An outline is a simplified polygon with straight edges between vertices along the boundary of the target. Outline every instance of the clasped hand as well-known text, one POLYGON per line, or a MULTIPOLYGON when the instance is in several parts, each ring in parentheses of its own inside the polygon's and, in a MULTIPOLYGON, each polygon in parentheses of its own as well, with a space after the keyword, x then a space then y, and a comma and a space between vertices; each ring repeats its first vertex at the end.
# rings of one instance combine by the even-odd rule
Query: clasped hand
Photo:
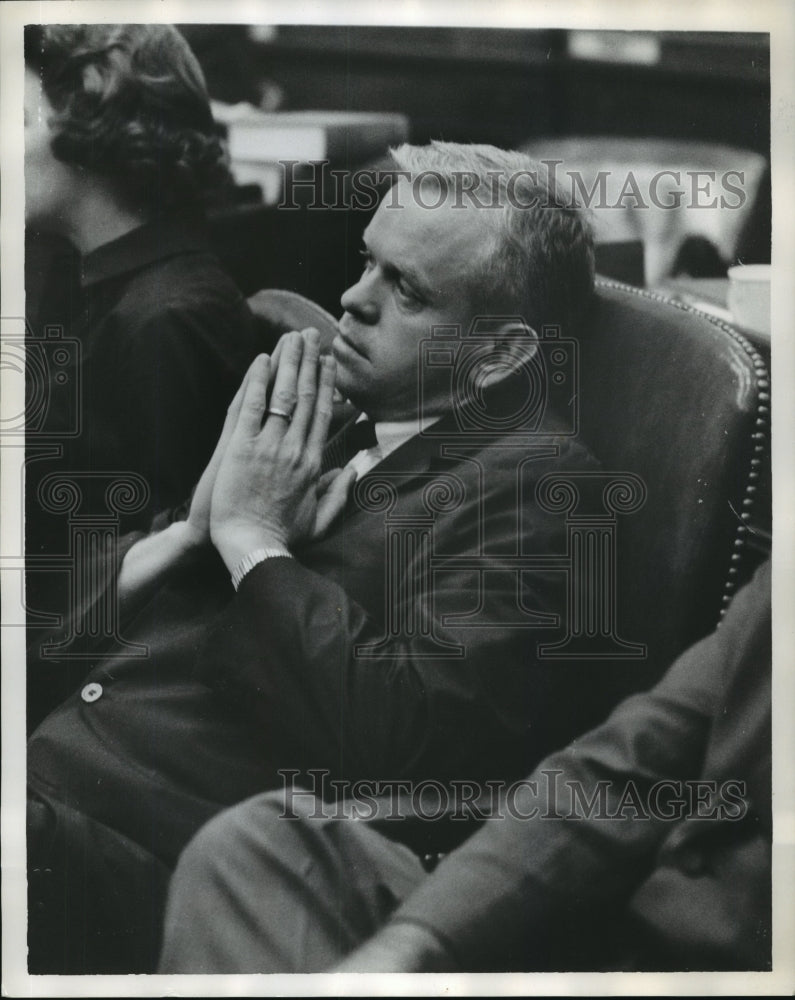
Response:
POLYGON ((321 461, 331 419, 335 371, 333 357, 321 357, 317 330, 288 333, 280 342, 272 360, 267 354, 256 357, 229 409, 219 443, 193 495, 187 526, 198 543, 210 537, 231 573, 242 557, 257 548, 273 546, 287 548, 322 535, 341 511, 356 475, 350 471, 334 470, 321 477, 321 461))

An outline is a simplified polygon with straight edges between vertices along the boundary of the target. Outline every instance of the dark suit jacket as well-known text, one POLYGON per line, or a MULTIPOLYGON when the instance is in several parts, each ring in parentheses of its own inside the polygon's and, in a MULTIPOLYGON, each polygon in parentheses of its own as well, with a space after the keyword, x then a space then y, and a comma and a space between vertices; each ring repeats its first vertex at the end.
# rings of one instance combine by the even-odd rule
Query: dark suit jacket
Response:
MULTIPOLYGON (((388 654, 362 657, 360 647, 379 640, 394 623, 386 597, 395 554, 386 555, 386 511, 362 508, 354 498, 328 537, 299 551, 297 560, 270 559, 249 573, 235 596, 218 556, 209 556, 206 568, 172 580, 123 629, 127 640, 146 644, 148 655, 140 660, 102 652, 86 683, 99 685, 99 697, 77 693, 41 724, 29 743, 30 786, 113 827, 170 863, 201 824, 221 808, 267 788, 282 787, 276 768, 326 768, 334 778, 473 778, 525 773, 540 757, 604 715, 603 688, 615 702, 622 686, 639 683, 643 667, 538 660, 536 642, 555 637, 555 628, 528 627, 528 612, 561 617, 565 609, 565 576, 560 570, 534 569, 518 574, 461 567, 429 568, 424 547, 408 548, 406 564, 394 580, 398 613, 413 612, 413 634, 399 635, 388 654), (479 625, 442 624, 443 615, 477 613, 479 625)), ((594 459, 571 439, 550 437, 518 450, 507 436, 469 448, 452 446, 450 458, 441 459, 438 440, 413 437, 359 482, 357 495, 378 508, 378 481, 396 475, 396 514, 420 534, 429 526, 427 491, 434 475, 451 474, 459 495, 435 516, 433 550, 436 555, 561 554, 567 550, 564 516, 543 512, 534 501, 534 485, 545 472, 594 469, 594 459)))
POLYGON ((771 922, 771 783, 770 676, 771 654, 770 567, 767 563, 736 598, 720 628, 680 657, 652 692, 626 699, 604 724, 542 762, 528 780, 538 785, 538 797, 527 787, 516 808, 526 815, 540 803, 541 812, 529 819, 494 820, 447 859, 398 911, 395 919, 419 923, 433 930, 449 947, 462 969, 602 969, 689 970, 770 968, 771 922), (589 820, 567 783, 575 783, 591 798, 599 781, 606 782, 605 806, 589 820), (549 811, 546 790, 554 779, 556 790, 553 810, 549 811))

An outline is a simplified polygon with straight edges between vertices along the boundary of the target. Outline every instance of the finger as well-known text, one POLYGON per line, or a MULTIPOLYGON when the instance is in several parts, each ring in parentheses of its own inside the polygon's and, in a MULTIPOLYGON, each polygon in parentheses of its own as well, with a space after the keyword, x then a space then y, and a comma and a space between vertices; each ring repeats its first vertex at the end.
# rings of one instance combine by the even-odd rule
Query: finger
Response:
POLYGON ((295 334, 302 335, 305 331, 290 330, 281 335, 274 349, 271 353, 272 367, 269 387, 272 388, 278 371, 279 363, 284 346, 290 336, 295 334))
POLYGON ((318 498, 322 497, 330 485, 342 471, 342 467, 337 467, 327 471, 321 475, 317 481, 316 488, 316 493, 318 498))
POLYGON ((241 408, 244 395, 248 384, 250 380, 251 371, 257 361, 255 358, 255 362, 250 365, 246 372, 242 381, 228 407, 222 436, 229 430, 233 429, 236 424, 241 408))
POLYGON ((310 453, 314 451, 319 457, 326 441, 333 411, 332 405, 336 370, 336 365, 332 356, 324 356, 321 360, 317 394, 311 427, 307 441, 307 449, 310 453))
POLYGON ((271 368, 269 384, 269 389, 272 389, 278 369, 280 359, 284 344, 289 334, 287 333, 281 335, 274 349, 271 354, 271 368))
POLYGON ((317 538, 325 533, 346 506, 352 487, 356 480, 356 472, 352 469, 346 469, 335 472, 325 492, 318 503, 315 525, 313 537, 317 538))
POLYGON ((249 435, 254 436, 259 432, 266 405, 267 395, 267 386, 271 362, 268 355, 263 354, 258 356, 250 367, 247 376, 245 387, 242 393, 237 417, 236 428, 249 435))
MULTIPOLYGON (((280 356, 278 369, 268 403, 268 408, 282 411, 292 418, 296 406, 297 394, 297 384, 299 369, 303 352, 303 341, 299 333, 293 331, 286 335, 280 356)), ((273 427, 280 425, 283 432, 290 423, 287 419, 276 416, 268 418, 267 425, 273 427)))
POLYGON ((297 383, 297 401, 292 420, 288 433, 290 437, 296 438, 301 445, 305 443, 308 427, 313 416, 318 387, 319 334, 315 330, 304 330, 301 335, 304 341, 304 348, 297 383))
MULTIPOLYGON (((334 339, 338 332, 336 321, 318 330, 320 350, 321 355, 331 353, 331 346, 334 339)), ((318 329, 314 327, 310 329, 318 329)))
POLYGON ((244 393, 249 380, 250 366, 228 407, 222 429, 208 467, 218 463, 236 426, 244 393))
MULTIPOLYGON (((271 359, 272 363, 270 381, 270 387, 272 388, 278 369, 279 362, 284 345, 288 337, 292 334, 299 331, 289 331, 281 335, 274 349, 271 353, 271 359)), ((321 344, 321 353, 328 353, 330 349, 331 338, 326 337, 327 343, 322 343, 323 338, 314 327, 309 327, 299 332, 305 339, 306 335, 314 333, 320 338, 321 344)))
POLYGON ((211 469, 219 464, 227 446, 229 440, 236 427, 244 393, 248 384, 250 367, 246 373, 240 385, 227 410, 222 429, 209 463, 206 469, 211 469))
MULTIPOLYGON (((214 471, 220 463, 225 453, 230 439, 237 425, 244 395, 250 380, 251 371, 258 362, 256 358, 254 363, 249 366, 239 387, 228 408, 220 436, 210 460, 203 475, 214 475, 214 471)), ((267 355, 262 355, 261 358, 267 358, 267 355)))

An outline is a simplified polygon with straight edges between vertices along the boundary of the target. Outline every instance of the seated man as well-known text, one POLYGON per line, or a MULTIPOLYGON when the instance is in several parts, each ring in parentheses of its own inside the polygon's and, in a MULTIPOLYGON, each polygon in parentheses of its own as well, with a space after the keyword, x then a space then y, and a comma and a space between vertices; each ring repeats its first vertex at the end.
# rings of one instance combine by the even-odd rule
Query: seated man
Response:
POLYGON ((365 822, 354 822, 307 796, 270 793, 228 810, 202 830, 182 856, 172 883, 160 971, 174 973, 511 971, 623 970, 628 971, 763 970, 771 968, 771 839, 770 568, 768 563, 735 599, 719 630, 682 655, 653 690, 625 700, 603 725, 550 756, 508 794, 483 828, 428 875, 415 855, 365 822))
POLYGON ((282 783, 279 770, 325 769, 331 779, 483 779, 522 775, 545 754, 600 718, 623 684, 644 684, 644 670, 539 658, 536 643, 565 621, 566 519, 536 502, 536 488, 545 475, 594 470, 595 464, 549 396, 532 399, 527 387, 537 385, 539 341, 531 331, 552 322, 571 333, 588 305, 593 285, 592 242, 577 212, 537 182, 526 158, 492 148, 437 145, 396 151, 402 173, 366 230, 364 274, 342 297, 344 312, 330 358, 321 359, 318 337, 290 333, 273 356, 255 360, 231 408, 218 447, 193 496, 189 516, 157 533, 124 541, 117 588, 124 616, 116 639, 86 643, 93 666, 82 687, 43 722, 28 743, 30 971, 148 971, 156 961, 166 881, 182 849, 202 825, 223 808, 282 783), (349 425, 323 450, 335 385, 371 420, 349 425), (498 192, 493 208, 458 199, 454 180, 461 171, 483 200, 498 192), (476 316, 478 337, 465 341, 476 316))

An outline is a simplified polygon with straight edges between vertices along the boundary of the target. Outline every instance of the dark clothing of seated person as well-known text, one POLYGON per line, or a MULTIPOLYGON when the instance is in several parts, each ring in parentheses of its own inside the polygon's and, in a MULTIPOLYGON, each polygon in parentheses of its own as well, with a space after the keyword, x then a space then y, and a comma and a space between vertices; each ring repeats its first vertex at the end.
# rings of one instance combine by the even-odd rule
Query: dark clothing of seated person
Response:
MULTIPOLYGON (((390 818, 391 800, 381 801, 381 819, 373 819, 373 797, 349 800, 344 811, 296 790, 263 795, 223 813, 202 830, 182 855, 170 888, 161 973, 600 971, 766 970, 771 968, 771 638, 770 567, 767 563, 735 598, 719 629, 682 655, 653 689, 625 700, 603 724, 547 758, 500 799, 483 796, 485 823, 429 875, 417 857, 386 833, 408 820, 390 818)), ((421 814, 426 824, 435 820, 432 809, 421 814)))
POLYGON ((325 769, 330 779, 481 779, 522 776, 545 754, 598 721, 631 685, 643 684, 643 663, 631 670, 539 657, 538 641, 559 639, 566 628, 566 573, 548 565, 566 553, 566 513, 539 500, 542 480, 599 468, 549 397, 528 401, 528 371, 539 345, 532 331, 549 320, 570 331, 589 303, 593 282, 592 242, 579 214, 548 189, 535 190, 527 158, 488 147, 434 146, 396 150, 397 164, 430 185, 415 200, 411 180, 401 177, 367 226, 363 275, 342 297, 343 315, 329 356, 322 356, 318 331, 288 334, 273 354, 254 361, 230 410, 217 448, 193 495, 189 515, 157 533, 125 539, 116 587, 122 611, 119 637, 85 642, 92 668, 82 685, 37 728, 28 746, 30 970, 40 972, 145 972, 156 964, 167 879, 187 841, 217 812, 262 791, 282 786, 281 770, 325 769), (537 203, 537 210, 455 208, 453 190, 430 212, 422 204, 440 199, 433 176, 463 170, 478 171, 486 188, 519 180, 521 204, 537 203), (368 442, 358 420, 326 444, 334 386, 375 424, 368 442), (439 328, 449 337, 426 365, 422 345, 439 328), (477 338, 466 344, 473 317, 481 317, 477 338))
POLYGON ((84 526, 111 518, 121 531, 147 526, 155 513, 185 502, 213 450, 230 400, 259 346, 253 317, 242 295, 209 249, 203 228, 204 202, 228 179, 199 65, 181 35, 170 25, 33 25, 26 28, 25 161, 27 225, 32 233, 50 233, 69 241, 79 253, 79 292, 67 302, 55 295, 63 314, 31 304, 27 372, 28 391, 26 509, 27 598, 34 679, 30 711, 35 715, 64 696, 57 674, 37 661, 46 615, 63 615, 80 583, 65 562, 75 558, 77 543, 69 534, 77 518, 84 526))

